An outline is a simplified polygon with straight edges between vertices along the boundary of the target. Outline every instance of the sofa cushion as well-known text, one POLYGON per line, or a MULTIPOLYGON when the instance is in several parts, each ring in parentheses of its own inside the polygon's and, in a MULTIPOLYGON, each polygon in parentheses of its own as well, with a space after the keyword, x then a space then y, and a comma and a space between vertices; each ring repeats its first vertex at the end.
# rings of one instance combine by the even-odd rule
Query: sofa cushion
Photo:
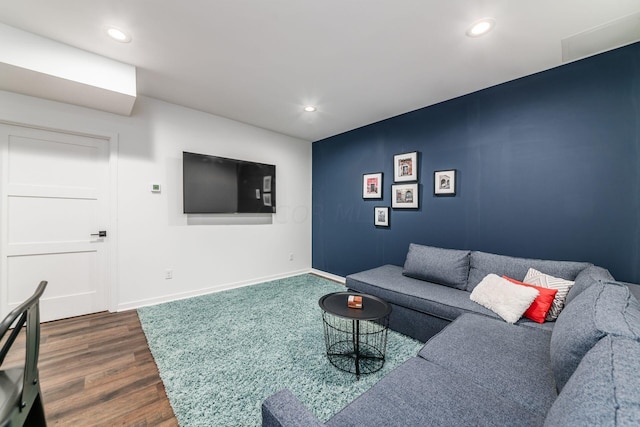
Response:
POLYGON ((503 397, 512 399, 534 412, 546 413, 557 396, 555 380, 551 369, 549 351, 551 331, 510 325, 499 320, 475 314, 466 314, 461 316, 438 334, 431 338, 419 352, 419 356, 447 369, 457 373, 503 397))
POLYGON ((503 397, 484 387, 473 383, 465 376, 448 370, 421 358, 415 357, 407 361, 389 373, 370 389, 333 417, 326 422, 327 426, 391 426, 395 425, 412 426, 455 426, 476 425, 497 426, 512 425, 516 419, 519 426, 540 426, 544 421, 544 414, 535 413, 512 400, 503 397))
POLYGON ((598 266, 589 266, 580 272, 575 279, 574 286, 572 286, 566 298, 565 304, 569 304, 574 298, 595 283, 606 281, 614 281, 613 277, 608 270, 598 266))
POLYGON ((466 289, 469 270, 469 261, 470 251, 438 248, 411 243, 409 248, 404 266, 403 273, 406 276, 431 282, 464 290, 466 289))
POLYGON ((552 276, 541 272, 533 268, 530 268, 527 273, 523 281, 533 285, 557 290, 551 307, 546 317, 546 321, 555 321, 565 305, 566 297, 570 289, 574 285, 574 281, 564 279, 552 276))
POLYGON ((488 274, 474 289, 469 296, 471 300, 489 309, 497 314, 507 322, 512 324, 518 321, 526 310, 530 307, 534 300, 538 297, 539 293, 536 289, 517 285, 505 279, 494 274, 488 274))
POLYGON ((597 425, 602 426, 640 426, 640 346, 639 342, 625 338, 610 336, 606 336, 599 341, 584 357, 551 408, 545 421, 545 426, 577 426, 597 425))
POLYGON ((601 338, 608 334, 626 337, 634 339, 640 339, 640 304, 631 294, 626 286, 615 283, 598 283, 591 286, 575 298, 560 314, 552 333, 550 352, 553 369, 559 391, 562 389, 577 367, 583 357, 601 338))
POLYGON ((375 295, 390 303, 435 316, 449 321, 453 320, 463 313, 478 313, 493 317, 499 317, 495 313, 470 300, 469 292, 425 281, 415 279, 402 275, 402 267, 391 265, 386 265, 347 276, 345 285, 350 289, 360 292, 375 295))
POLYGON ((529 268, 534 268, 547 274, 569 280, 574 280, 580 271, 581 271, 592 264, 581 262, 557 261, 521 258, 493 254, 477 251, 472 251, 470 257, 470 269, 467 290, 472 291, 475 286, 488 274, 493 273, 501 276, 505 275, 520 281, 523 280, 529 268))

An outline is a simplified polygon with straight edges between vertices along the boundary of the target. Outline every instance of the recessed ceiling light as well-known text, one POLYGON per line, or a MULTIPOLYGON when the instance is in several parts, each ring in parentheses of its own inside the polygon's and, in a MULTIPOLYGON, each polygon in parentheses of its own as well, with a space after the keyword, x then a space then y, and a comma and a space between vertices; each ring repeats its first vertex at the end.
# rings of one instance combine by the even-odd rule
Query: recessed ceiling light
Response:
POLYGON ((315 106, 307 105, 309 106, 305 106, 304 109, 305 112, 315 112, 317 110, 315 106))
POLYGON ((124 31, 115 27, 108 27, 106 31, 109 36, 113 39, 119 42, 126 43, 130 42, 132 39, 130 35, 124 31))
POLYGON ((466 35, 470 37, 478 37, 488 33, 488 32, 492 30, 495 25, 495 20, 491 18, 483 18, 473 23, 466 32, 466 35))

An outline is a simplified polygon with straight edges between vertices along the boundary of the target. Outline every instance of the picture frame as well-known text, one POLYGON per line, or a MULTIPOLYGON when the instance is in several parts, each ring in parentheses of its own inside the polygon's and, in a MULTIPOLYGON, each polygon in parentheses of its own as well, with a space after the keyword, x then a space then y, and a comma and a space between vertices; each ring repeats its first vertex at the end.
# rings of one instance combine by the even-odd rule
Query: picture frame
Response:
POLYGON ((387 207, 378 206, 374 208, 374 225, 378 227, 389 227, 389 208, 387 207))
POLYGON ((456 170, 455 169, 451 170, 442 170, 434 172, 434 195, 440 196, 441 195, 445 195, 452 196, 456 194, 456 170))
POLYGON ((263 193, 263 205, 266 206, 272 206, 272 198, 271 193, 263 193))
POLYGON ((418 181, 418 171, 419 167, 418 162, 418 151, 403 153, 394 155, 394 182, 418 181))
POLYGON ((419 187, 418 183, 413 183, 409 184, 396 184, 392 185, 392 208, 400 208, 415 209, 419 208, 419 187))
POLYGON ((272 176, 270 175, 268 175, 263 177, 263 192, 271 192, 272 184, 272 176))
POLYGON ((363 174, 363 188, 362 199, 382 199, 383 179, 383 172, 373 173, 363 174))

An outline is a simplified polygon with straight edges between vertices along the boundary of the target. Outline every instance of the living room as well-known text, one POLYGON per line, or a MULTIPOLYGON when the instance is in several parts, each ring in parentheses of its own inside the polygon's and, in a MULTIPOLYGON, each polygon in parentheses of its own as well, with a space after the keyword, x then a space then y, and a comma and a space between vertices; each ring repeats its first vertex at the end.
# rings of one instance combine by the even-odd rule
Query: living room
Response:
MULTIPOLYGON (((100 226, 110 234, 102 242, 108 255, 104 274, 102 310, 119 312, 313 272, 341 281, 350 274, 385 264, 403 265, 410 242, 455 249, 470 249, 521 257, 588 262, 607 268, 618 281, 640 283, 638 219, 640 215, 638 157, 638 115, 640 74, 638 42, 564 64, 559 60, 522 75, 516 69, 510 79, 477 87, 460 79, 460 94, 433 102, 424 102, 384 112, 385 99, 377 100, 379 119, 365 122, 355 112, 353 119, 333 118, 342 131, 321 133, 317 129, 338 112, 327 111, 332 102, 326 101, 324 111, 302 112, 306 101, 302 95, 293 113, 287 111, 286 121, 300 120, 296 127, 316 137, 271 130, 269 126, 206 111, 201 105, 185 106, 159 96, 145 95, 142 82, 130 115, 121 115, 7 90, 0 92, 0 119, 4 126, 23 126, 108 139, 108 214, 100 226), (251 216, 188 216, 182 210, 182 156, 184 151, 269 163, 277 166, 278 196, 276 213, 260 224, 251 216), (419 200, 415 209, 392 209, 393 159, 395 154, 417 152, 419 200), (433 194, 434 171, 456 170, 456 195, 441 197, 433 194), (382 199, 362 199, 362 175, 381 172, 382 199), (389 206, 389 227, 374 226, 374 207, 389 206), (152 184, 160 185, 160 192, 152 191, 152 184)), ((583 31, 638 12, 638 2, 616 2, 616 6, 602 6, 601 18, 593 11, 583 31)), ((8 11, 2 22, 19 28, 25 12, 43 2, 29 2, 14 15, 8 11)), ((2 259, 3 310, 7 309, 7 254, 2 259)), ((486 39, 466 39, 480 43, 500 35, 501 20, 486 39)), ((141 60, 138 77, 154 78, 141 60)), ((198 87, 194 84, 181 87, 197 99, 198 87)), ((475 59, 491 56, 485 44, 475 59)), ((508 61, 516 68, 523 52, 508 61)), ((403 90, 399 82, 383 93, 403 90)), ((404 89, 407 98, 423 96, 404 89)), ((244 82, 249 92, 256 82, 244 82)), ((562 50, 557 39, 555 58, 562 50)), ((427 68, 413 72, 428 75, 427 68)), ((362 49, 372 55, 377 49, 362 49)), ((434 80, 446 78, 446 71, 434 80)))

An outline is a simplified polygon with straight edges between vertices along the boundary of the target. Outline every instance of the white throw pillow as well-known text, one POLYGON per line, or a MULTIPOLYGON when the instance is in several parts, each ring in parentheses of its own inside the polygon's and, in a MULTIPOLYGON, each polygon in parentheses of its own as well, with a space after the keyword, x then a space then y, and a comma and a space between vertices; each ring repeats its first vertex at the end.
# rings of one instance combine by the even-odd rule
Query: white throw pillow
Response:
POLYGON ((537 286, 558 290, 551 307, 546 317, 545 321, 555 321, 564 307, 566 298, 569 291, 575 282, 545 274, 530 267, 523 281, 525 283, 537 286))
POLYGON ((518 321, 536 298, 538 297, 539 291, 533 288, 514 284, 503 278, 495 274, 488 274, 474 289, 471 293, 470 299, 496 313, 507 322, 512 324, 518 321))

